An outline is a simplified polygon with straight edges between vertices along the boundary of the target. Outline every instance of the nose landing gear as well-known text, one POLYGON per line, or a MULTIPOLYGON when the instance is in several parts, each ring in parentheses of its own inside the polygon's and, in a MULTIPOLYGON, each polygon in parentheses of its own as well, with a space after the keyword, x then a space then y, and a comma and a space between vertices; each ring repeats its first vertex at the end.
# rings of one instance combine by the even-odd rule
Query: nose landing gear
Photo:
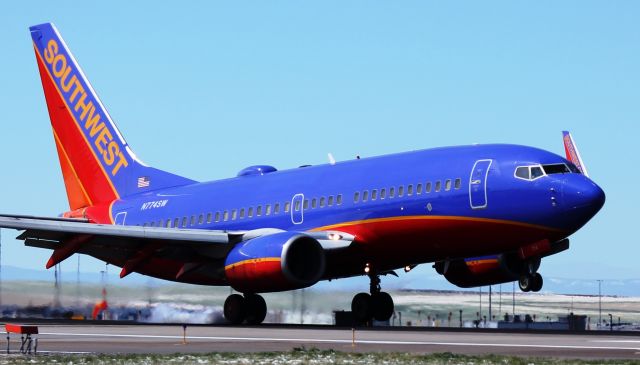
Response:
POLYGON ((519 287, 523 292, 538 292, 542 289, 543 285, 543 279, 541 275, 537 272, 540 266, 540 258, 531 258, 524 263, 524 267, 522 269, 522 273, 518 281, 519 287))
POLYGON ((371 273, 368 274, 370 281, 370 293, 359 293, 355 295, 352 301, 351 307, 354 318, 358 323, 364 323, 374 319, 378 321, 386 321, 390 319, 394 312, 394 305, 392 297, 387 293, 381 291, 379 275, 371 273))
POLYGON ((521 276, 518 282, 520 289, 524 292, 538 292, 542 289, 543 283, 543 278, 539 273, 535 273, 531 274, 528 273, 521 276))

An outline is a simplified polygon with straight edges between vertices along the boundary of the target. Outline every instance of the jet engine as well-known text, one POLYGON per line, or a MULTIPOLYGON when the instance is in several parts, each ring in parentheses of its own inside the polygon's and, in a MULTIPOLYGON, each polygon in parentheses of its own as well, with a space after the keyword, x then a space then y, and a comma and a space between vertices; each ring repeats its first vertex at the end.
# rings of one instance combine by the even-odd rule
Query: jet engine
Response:
POLYGON ((522 246, 514 252, 488 256, 442 261, 436 262, 433 266, 439 274, 444 275, 447 280, 457 286, 465 288, 499 284, 518 280, 520 288, 524 291, 539 291, 542 287, 542 277, 537 273, 542 258, 562 252, 569 248, 569 239, 565 239, 551 243, 545 240, 522 246))
POLYGON ((274 292, 304 288, 314 284, 324 275, 325 265, 325 255, 322 247, 317 240, 303 233, 297 232, 279 232, 247 240, 237 245, 230 251, 225 261, 225 275, 229 284, 237 291, 245 293, 274 292))
POLYGON ((535 259, 523 260, 515 255, 501 254, 497 255, 483 257, 436 262, 434 267, 439 274, 444 275, 447 280, 453 284, 459 287, 465 288, 499 284, 518 280, 525 273, 532 269, 532 272, 536 272, 540 264, 540 259, 535 259), (532 265, 531 269, 528 265, 532 265))

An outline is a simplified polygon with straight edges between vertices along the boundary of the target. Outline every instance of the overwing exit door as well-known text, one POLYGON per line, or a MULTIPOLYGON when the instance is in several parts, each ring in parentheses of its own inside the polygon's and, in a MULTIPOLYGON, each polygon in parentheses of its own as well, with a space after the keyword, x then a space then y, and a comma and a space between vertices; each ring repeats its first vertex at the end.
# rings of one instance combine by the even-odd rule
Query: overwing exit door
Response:
POLYGON ((291 219, 293 224, 299 224, 303 223, 303 214, 304 206, 303 208, 304 194, 297 194, 292 198, 291 207, 291 219))

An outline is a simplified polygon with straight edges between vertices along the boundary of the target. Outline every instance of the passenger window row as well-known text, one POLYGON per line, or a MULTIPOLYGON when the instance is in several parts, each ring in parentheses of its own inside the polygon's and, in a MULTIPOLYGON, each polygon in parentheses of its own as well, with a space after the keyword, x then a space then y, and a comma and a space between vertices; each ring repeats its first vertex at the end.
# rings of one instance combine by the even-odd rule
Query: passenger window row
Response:
MULTIPOLYGON (((404 185, 396 187, 385 188, 360 191, 354 192, 354 203, 388 199, 399 198, 406 196, 411 196, 415 195, 428 194, 432 192, 440 192, 443 188, 441 180, 437 180, 433 185, 431 181, 424 183, 424 186, 421 182, 416 185, 411 184, 406 186, 406 191, 404 185)), ((446 179, 444 183, 444 192, 453 189, 457 190, 461 188, 461 178, 456 178, 452 183, 452 179, 446 179)))
MULTIPOLYGON (((213 213, 194 215, 187 217, 178 218, 146 222, 141 225, 144 227, 185 228, 191 226, 203 225, 206 217, 206 223, 231 221, 241 219, 280 214, 281 208, 284 213, 290 212, 291 206, 291 202, 286 202, 282 204, 278 203, 273 204, 261 205, 254 207, 236 209, 220 211, 213 213)), ((342 194, 335 196, 335 201, 333 196, 317 198, 312 198, 311 203, 314 209, 316 205, 321 208, 327 206, 342 205, 342 194)), ((308 210, 309 200, 305 200, 304 206, 308 210)), ((301 204, 298 200, 296 204, 301 204)))
MULTIPOLYGON (((330 207, 334 205, 342 205, 342 195, 338 194, 334 199, 333 195, 327 197, 313 198, 304 200, 303 207, 304 210, 322 208, 326 207, 330 207)), ((299 210, 298 205, 294 209, 299 210)), ((298 204, 300 202, 295 202, 298 204)))

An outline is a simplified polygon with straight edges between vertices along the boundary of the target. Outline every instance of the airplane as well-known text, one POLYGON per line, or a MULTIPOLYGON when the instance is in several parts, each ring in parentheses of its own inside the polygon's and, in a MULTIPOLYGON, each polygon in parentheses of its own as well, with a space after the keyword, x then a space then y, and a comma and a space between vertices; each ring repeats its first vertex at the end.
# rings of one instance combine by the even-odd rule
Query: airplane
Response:
POLYGON ((538 271, 541 259, 568 249, 568 237, 588 222, 605 204, 605 192, 590 179, 572 136, 564 131, 565 158, 538 148, 507 144, 494 144, 444 147, 338 162, 280 170, 268 165, 248 166, 229 179, 200 182, 145 165, 128 145, 53 24, 47 23, 29 27, 70 208, 56 218, 0 214, 0 227, 22 231, 17 238, 27 246, 54 250, 45 267, 49 268, 76 254, 86 254, 122 268, 121 278, 134 272, 171 281, 214 286, 230 286, 240 294, 230 294, 223 305, 225 319, 232 324, 260 324, 265 318, 268 308, 260 293, 286 291, 312 286, 319 281, 366 275, 370 284, 369 292, 356 293, 351 304, 353 317, 360 323, 389 320, 395 311, 392 297, 381 289, 381 277, 403 269, 408 272, 419 264, 430 264, 451 283, 463 288, 517 281, 522 291, 539 291, 544 281, 538 271))

